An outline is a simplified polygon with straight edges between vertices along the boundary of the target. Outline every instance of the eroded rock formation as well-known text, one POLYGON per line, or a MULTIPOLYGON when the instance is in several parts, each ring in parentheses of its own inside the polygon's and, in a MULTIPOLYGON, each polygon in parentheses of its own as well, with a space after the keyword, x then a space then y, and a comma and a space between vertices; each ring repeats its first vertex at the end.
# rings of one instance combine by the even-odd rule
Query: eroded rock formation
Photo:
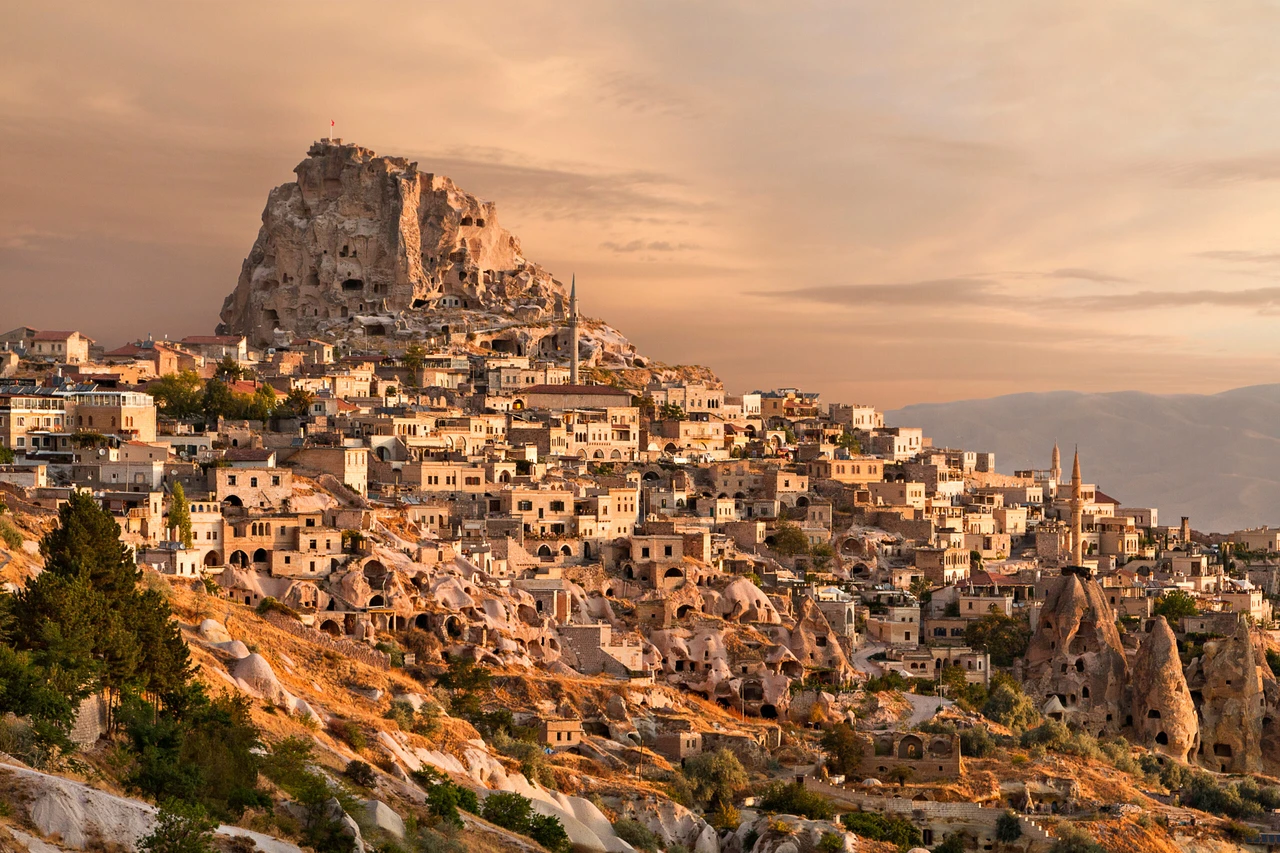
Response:
POLYGON ((1064 573, 1047 594, 1026 658, 1024 686, 1028 694, 1045 702, 1055 696, 1062 707, 1065 721, 1079 725, 1094 733, 1118 731, 1123 720, 1117 717, 1128 704, 1126 695, 1127 667, 1125 655, 1113 612, 1097 582, 1074 573, 1064 573))
POLYGON ((1203 655, 1192 663, 1187 672, 1187 682, 1200 711, 1201 744, 1199 753, 1200 763, 1214 770, 1235 773, 1260 772, 1262 764, 1262 733, 1265 702, 1263 682, 1247 622, 1240 618, 1233 636, 1206 641, 1203 655))
POLYGON ((1199 745, 1199 728, 1196 710, 1183 671, 1174 634, 1163 616, 1157 616, 1153 622, 1150 632, 1145 635, 1134 659, 1132 687, 1133 697, 1132 710, 1134 737, 1137 742, 1180 761, 1193 762, 1199 745))

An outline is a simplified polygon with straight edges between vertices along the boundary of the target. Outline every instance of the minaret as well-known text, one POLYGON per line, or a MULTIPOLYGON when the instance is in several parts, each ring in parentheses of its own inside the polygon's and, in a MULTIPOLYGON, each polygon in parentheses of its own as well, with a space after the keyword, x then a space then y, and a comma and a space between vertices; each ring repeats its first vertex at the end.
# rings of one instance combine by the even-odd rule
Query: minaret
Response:
POLYGON ((1060 452, 1058 444, 1055 442, 1052 453, 1051 460, 1050 475, 1055 485, 1060 484, 1062 479, 1061 462, 1060 452))
POLYGON ((579 319, 576 292, 576 274, 571 280, 571 288, 569 314, 570 360, 570 385, 579 385, 579 328, 578 323, 579 319))
POLYGON ((1079 455, 1077 447, 1073 465, 1070 506, 1071 510, 1071 544, 1073 565, 1078 566, 1083 564, 1081 477, 1079 455))

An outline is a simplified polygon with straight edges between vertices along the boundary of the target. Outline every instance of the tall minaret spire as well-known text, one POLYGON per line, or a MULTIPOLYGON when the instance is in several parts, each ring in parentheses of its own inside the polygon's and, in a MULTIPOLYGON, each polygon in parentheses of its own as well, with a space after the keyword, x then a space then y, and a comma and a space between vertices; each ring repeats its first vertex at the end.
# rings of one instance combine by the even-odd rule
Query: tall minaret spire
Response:
POLYGON ((1060 450, 1056 440, 1052 451, 1050 475, 1055 485, 1060 484, 1062 478, 1060 450))
POLYGON ((570 380, 571 385, 579 385, 579 328, 578 324, 579 318, 576 291, 576 274, 571 278, 571 287, 569 312, 570 380))
POLYGON ((1072 564, 1076 566, 1082 565, 1083 559, 1082 526, 1082 492, 1081 475, 1079 455, 1077 446, 1073 465, 1070 506, 1071 510, 1071 536, 1072 564))

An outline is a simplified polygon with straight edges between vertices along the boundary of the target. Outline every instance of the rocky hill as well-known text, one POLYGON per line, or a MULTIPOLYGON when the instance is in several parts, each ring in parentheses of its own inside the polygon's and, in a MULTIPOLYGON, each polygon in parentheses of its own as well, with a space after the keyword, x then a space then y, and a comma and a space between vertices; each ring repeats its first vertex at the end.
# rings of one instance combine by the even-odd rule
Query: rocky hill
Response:
MULTIPOLYGON (((246 335, 254 346, 286 344, 294 338, 317 336, 332 340, 377 340, 385 349, 433 339, 441 343, 470 341, 499 352, 567 359, 568 286, 525 257, 518 238, 498 224, 496 206, 463 191, 448 177, 418 170, 418 164, 335 139, 314 143, 295 171, 297 178, 270 191, 258 236, 243 264, 236 288, 224 301, 218 332, 246 335)), ((645 366, 625 337, 601 321, 582 319, 580 349, 583 364, 614 368, 645 366)))
POLYGON ((936 444, 996 451, 999 471, 1048 467, 1052 442, 1079 446, 1086 480, 1104 482, 1107 492, 1129 506, 1159 506, 1163 520, 1189 514, 1196 530, 1227 532, 1243 527, 1278 523, 1271 509, 1280 504, 1280 385, 1260 385, 1209 395, 1156 395, 1137 392, 1095 393, 1060 392, 1018 394, 987 399, 916 405, 885 413, 888 424, 921 426, 936 444))

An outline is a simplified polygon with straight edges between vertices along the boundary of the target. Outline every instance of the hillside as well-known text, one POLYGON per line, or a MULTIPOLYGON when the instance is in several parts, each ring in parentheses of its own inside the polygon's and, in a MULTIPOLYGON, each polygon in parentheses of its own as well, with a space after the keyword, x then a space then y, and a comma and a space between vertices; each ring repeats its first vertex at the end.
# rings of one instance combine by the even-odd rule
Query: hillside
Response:
POLYGON ((1196 530, 1222 532, 1280 522, 1271 509, 1280 504, 1280 385, 1259 385, 1208 395, 1157 395, 1138 392, 1096 393, 1059 392, 1018 394, 987 399, 915 405, 886 413, 887 424, 921 426, 936 444, 993 451, 1001 473, 1026 468, 1047 468, 1055 439, 1067 454, 1078 443, 1085 478, 1128 506, 1158 506, 1165 524, 1187 514, 1196 530))

